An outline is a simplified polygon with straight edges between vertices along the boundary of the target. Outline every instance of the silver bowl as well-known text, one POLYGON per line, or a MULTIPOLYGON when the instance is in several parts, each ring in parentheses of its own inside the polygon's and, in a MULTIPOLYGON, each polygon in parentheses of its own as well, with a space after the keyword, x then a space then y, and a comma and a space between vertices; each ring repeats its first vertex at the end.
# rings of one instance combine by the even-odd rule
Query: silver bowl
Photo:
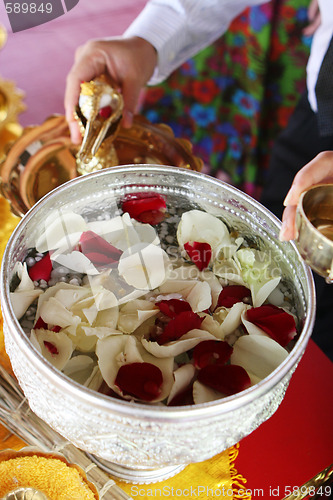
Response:
POLYGON ((203 174, 174 167, 133 165, 108 169, 72 180, 49 193, 26 214, 16 228, 7 246, 3 259, 1 279, 1 299, 4 322, 5 345, 15 373, 33 411, 47 423, 75 445, 96 457, 97 461, 115 476, 134 482, 154 482, 172 476, 187 464, 205 460, 225 450, 255 430, 275 412, 282 401, 292 375, 304 352, 313 327, 315 311, 315 297, 313 280, 309 268, 302 260, 294 243, 277 240, 281 222, 260 204, 234 187, 203 174), (238 230, 260 249, 269 251, 282 271, 285 286, 289 288, 294 298, 300 333, 294 346, 284 362, 264 380, 240 393, 214 402, 184 407, 151 406, 118 400, 82 387, 51 366, 33 347, 14 315, 10 300, 10 283, 15 263, 23 260, 28 248, 33 247, 46 216, 54 209, 65 208, 81 213, 99 215, 112 207, 113 200, 138 190, 159 192, 166 198, 168 207, 176 208, 178 214, 194 208, 203 209, 220 217, 230 226, 238 230))

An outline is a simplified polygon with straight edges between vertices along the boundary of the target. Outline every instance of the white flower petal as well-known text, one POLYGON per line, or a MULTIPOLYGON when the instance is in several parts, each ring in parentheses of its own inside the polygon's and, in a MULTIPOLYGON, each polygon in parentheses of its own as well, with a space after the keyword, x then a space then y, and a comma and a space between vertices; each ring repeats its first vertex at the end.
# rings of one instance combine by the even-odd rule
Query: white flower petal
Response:
POLYGON ((242 321, 242 314, 250 307, 242 302, 238 302, 233 305, 229 310, 229 311, 221 325, 221 330, 223 331, 224 337, 234 332, 240 325, 242 321))
POLYGON ((149 224, 144 224, 134 220, 132 220, 135 229, 141 242, 150 243, 156 245, 160 245, 160 240, 157 233, 155 228, 149 224))
POLYGON ((56 325, 64 328, 70 325, 78 325, 80 322, 80 318, 72 314, 60 301, 53 297, 50 297, 47 301, 43 302, 40 308, 40 315, 43 320, 46 324, 52 325, 56 325))
POLYGON ((222 331, 221 323, 208 314, 205 314, 201 326, 202 329, 207 331, 212 334, 212 335, 218 339, 223 340, 225 335, 223 329, 222 331))
POLYGON ((58 282, 53 286, 46 289, 40 296, 38 300, 37 310, 36 314, 36 318, 40 318, 40 310, 44 302, 45 302, 51 297, 55 297, 55 296, 59 290, 72 290, 76 291, 80 289, 84 289, 86 287, 81 287, 63 282, 58 282))
POLYGON ((62 371, 66 375, 77 382, 93 390, 98 391, 103 382, 103 379, 98 366, 94 360, 90 356, 84 355, 76 355, 70 359, 62 371))
MULTIPOLYGON (((137 362, 145 362, 153 364, 161 369, 163 380, 162 391, 160 395, 154 402, 162 401, 169 395, 173 381, 173 358, 156 359, 143 349, 141 345, 134 336, 123 335, 121 336, 107 337, 97 342, 96 351, 101 372, 106 383, 117 393, 121 395, 121 390, 114 384, 119 369, 123 364, 137 362)), ((134 399, 133 397, 123 396, 126 399, 134 399)))
POLYGON ((22 263, 18 262, 15 264, 14 271, 12 272, 17 273, 18 278, 20 279, 20 283, 16 289, 15 288, 15 292, 28 291, 34 290, 34 284, 29 275, 28 272, 26 263, 22 263))
POLYGON ((261 306, 275 289, 278 285, 280 283, 281 277, 277 277, 269 280, 264 285, 260 287, 258 291, 251 284, 251 290, 253 306, 257 307, 261 306))
POLYGON ((165 294, 176 293, 181 294, 182 297, 187 296, 195 285, 197 281, 191 280, 177 280, 169 279, 159 286, 159 290, 161 294, 165 294))
POLYGON ((32 330, 30 338, 31 342, 51 364, 61 371, 69 360, 73 351, 73 343, 63 331, 57 332, 41 329, 32 330), (55 352, 52 353, 47 346, 47 342, 55 348, 55 352))
POLYGON ((183 213, 177 229, 177 237, 179 245, 183 248, 185 243, 190 242, 205 242, 209 244, 213 252, 219 248, 223 242, 230 243, 230 237, 228 228, 220 219, 206 212, 197 210, 192 210, 183 213))
POLYGON ((87 288, 79 286, 74 287, 76 288, 61 288, 55 292, 54 297, 55 298, 64 305, 67 309, 71 309, 72 306, 76 303, 89 295, 90 290, 87 288))
POLYGON ((30 305, 34 302, 35 299, 43 293, 42 290, 37 289, 35 290, 31 290, 21 291, 10 293, 10 297, 13 310, 15 315, 17 319, 21 319, 30 305))
POLYGON ((184 295, 184 297, 191 307, 193 312, 198 313, 196 312, 201 312, 208 309, 212 304, 211 288, 207 282, 199 281, 194 284, 189 293, 184 295))
POLYGON ((268 337, 268 334, 263 330, 259 327, 248 320, 246 315, 247 309, 242 312, 241 316, 241 320, 247 331, 249 335, 265 336, 268 337))
POLYGON ((264 378, 277 368, 286 358, 288 356, 288 352, 275 341, 267 336, 251 335, 244 335, 238 339, 234 345, 234 349, 230 359, 231 363, 242 366, 246 371, 251 373, 260 379, 264 378))
POLYGON ((141 340, 143 347, 150 353, 157 358, 163 358, 174 357, 187 351, 195 347, 199 343, 204 340, 216 340, 216 338, 207 331, 197 329, 193 329, 181 337, 177 340, 166 343, 167 344, 159 345, 157 342, 149 341, 143 338, 141 340))
POLYGON ((81 328, 83 332, 84 332, 86 336, 95 336, 99 338, 100 339, 110 335, 122 335, 122 332, 118 330, 109 328, 110 327, 96 326, 91 327, 93 326, 83 325, 82 323, 81 328))
POLYGON ((82 216, 73 212, 62 212, 56 209, 46 220, 44 224, 44 231, 37 240, 36 245, 37 252, 44 252, 61 248, 69 250, 78 242, 82 232, 87 231, 87 225, 82 216))
POLYGON ((106 309, 102 311, 99 311, 95 320, 95 326, 98 327, 108 327, 111 329, 115 329, 117 325, 119 315, 119 311, 118 307, 113 307, 115 308, 106 309))
POLYGON ((207 386, 203 385, 203 384, 196 380, 193 385, 193 399, 195 404, 200 404, 208 402, 217 400, 223 398, 223 395, 219 392, 207 386))
POLYGON ((143 300, 134 300, 129 302, 120 308, 119 314, 118 327, 122 332, 128 334, 133 332, 143 323, 148 319, 154 316, 159 312, 159 308, 155 308, 151 301, 143 300))
POLYGON ((139 243, 123 253, 119 260, 118 269, 119 273, 129 285, 142 290, 152 290, 162 284, 167 278, 170 264, 168 256, 164 250, 157 246, 152 244, 139 243))
POLYGON ((99 272, 90 260, 81 252, 77 251, 73 251, 69 253, 64 253, 58 251, 51 254, 51 261, 56 262, 56 263, 69 269, 69 270, 84 274, 93 275, 98 275, 99 272))
POLYGON ((78 325, 70 326, 63 330, 70 338, 75 346, 75 349, 81 352, 95 352, 96 345, 98 338, 95 334, 90 335, 86 335, 84 328, 88 328, 91 326, 86 323, 81 323, 78 325))
POLYGON ((175 370, 173 374, 174 378, 174 382, 171 389, 168 397, 167 404, 169 404, 175 396, 185 390, 189 386, 193 379, 195 375, 196 371, 193 365, 188 363, 175 370))

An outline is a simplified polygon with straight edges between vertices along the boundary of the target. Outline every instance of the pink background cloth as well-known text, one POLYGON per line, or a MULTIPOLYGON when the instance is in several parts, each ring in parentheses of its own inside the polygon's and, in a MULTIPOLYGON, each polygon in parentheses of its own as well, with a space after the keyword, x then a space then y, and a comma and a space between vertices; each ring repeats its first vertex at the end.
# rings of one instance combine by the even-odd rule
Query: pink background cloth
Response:
POLYGON ((66 77, 73 63, 76 48, 91 38, 117 36, 121 35, 131 22, 142 9, 147 0, 80 0, 78 4, 68 13, 54 20, 40 26, 16 33, 12 33, 4 4, 0 1, 0 22, 6 29, 8 33, 8 38, 4 47, 0 51, 0 78, 13 81, 19 89, 23 91, 25 95, 24 102, 28 109, 19 116, 19 121, 24 126, 42 123, 47 117, 55 113, 65 114, 63 105, 66 77))

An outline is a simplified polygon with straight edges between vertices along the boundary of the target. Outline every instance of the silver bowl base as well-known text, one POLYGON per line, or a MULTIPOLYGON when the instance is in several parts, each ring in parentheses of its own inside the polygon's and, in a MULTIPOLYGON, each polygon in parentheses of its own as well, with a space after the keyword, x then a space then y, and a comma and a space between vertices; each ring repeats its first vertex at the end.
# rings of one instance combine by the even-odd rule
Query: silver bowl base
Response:
POLYGON ((183 470, 187 465, 179 465, 167 466, 159 468, 132 468, 121 465, 102 459, 91 454, 87 453, 90 459, 111 476, 127 483, 138 484, 147 484, 156 483, 171 478, 183 470))

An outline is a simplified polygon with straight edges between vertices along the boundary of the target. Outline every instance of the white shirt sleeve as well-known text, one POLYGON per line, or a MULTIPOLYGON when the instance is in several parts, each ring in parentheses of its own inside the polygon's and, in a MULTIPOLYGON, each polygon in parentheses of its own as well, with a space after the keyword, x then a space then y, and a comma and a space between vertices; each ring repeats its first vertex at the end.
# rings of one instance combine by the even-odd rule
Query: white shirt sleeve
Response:
POLYGON ((318 108, 315 90, 317 80, 321 65, 333 34, 333 0, 319 0, 319 6, 321 14, 321 23, 314 34, 311 47, 311 51, 307 67, 307 77, 308 99, 313 111, 316 112, 318 108))
POLYGON ((159 83, 167 78, 177 67, 204 48, 212 43, 226 31, 231 21, 247 7, 268 2, 266 0, 150 0, 139 15, 124 33, 124 37, 138 36, 150 42, 158 52, 158 63, 153 76, 148 83, 152 85, 159 83))

